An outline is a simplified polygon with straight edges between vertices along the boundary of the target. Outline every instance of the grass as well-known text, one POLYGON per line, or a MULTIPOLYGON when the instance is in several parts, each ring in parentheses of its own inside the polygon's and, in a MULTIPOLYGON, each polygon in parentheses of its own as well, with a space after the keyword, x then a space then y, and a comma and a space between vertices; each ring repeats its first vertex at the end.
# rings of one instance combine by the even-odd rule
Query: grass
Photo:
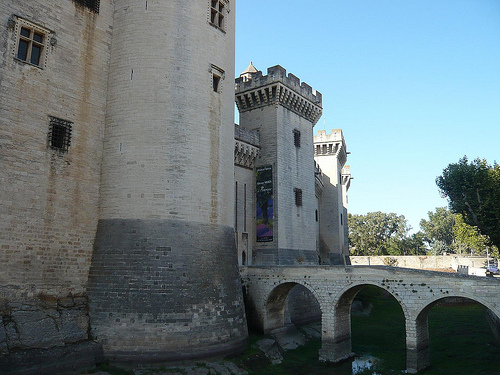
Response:
POLYGON ((429 324, 431 367, 420 374, 425 375, 460 374, 475 374, 500 375, 500 346, 495 342, 485 317, 485 308, 478 304, 459 306, 434 306, 429 313, 429 324))

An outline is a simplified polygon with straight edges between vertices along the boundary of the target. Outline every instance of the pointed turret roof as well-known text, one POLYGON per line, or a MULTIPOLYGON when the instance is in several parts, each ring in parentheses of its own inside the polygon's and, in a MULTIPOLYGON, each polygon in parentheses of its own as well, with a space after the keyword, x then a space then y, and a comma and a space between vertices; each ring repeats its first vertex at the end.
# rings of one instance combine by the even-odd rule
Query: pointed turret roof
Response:
POLYGON ((250 65, 239 75, 241 76, 245 74, 252 74, 257 72, 258 71, 254 66, 251 60, 250 65))

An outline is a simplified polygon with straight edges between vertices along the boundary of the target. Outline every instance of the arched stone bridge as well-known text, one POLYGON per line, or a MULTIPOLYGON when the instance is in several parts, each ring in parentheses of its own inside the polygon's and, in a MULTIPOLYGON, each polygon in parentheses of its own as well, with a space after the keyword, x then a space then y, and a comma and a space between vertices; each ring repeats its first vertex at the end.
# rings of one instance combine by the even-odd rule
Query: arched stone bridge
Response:
POLYGON ((315 266, 293 267, 241 267, 241 275, 249 312, 249 319, 265 333, 285 325, 285 304, 289 291, 297 284, 304 286, 316 297, 322 311, 322 347, 319 353, 320 360, 335 362, 351 357, 351 335, 350 312, 351 303, 358 292, 367 285, 373 285, 384 289, 392 295, 401 305, 405 318, 407 357, 407 373, 416 373, 430 365, 429 340, 427 320, 427 313, 436 302, 447 297, 464 297, 478 302, 489 309, 500 319, 500 279, 471 276, 449 273, 380 266, 315 266))

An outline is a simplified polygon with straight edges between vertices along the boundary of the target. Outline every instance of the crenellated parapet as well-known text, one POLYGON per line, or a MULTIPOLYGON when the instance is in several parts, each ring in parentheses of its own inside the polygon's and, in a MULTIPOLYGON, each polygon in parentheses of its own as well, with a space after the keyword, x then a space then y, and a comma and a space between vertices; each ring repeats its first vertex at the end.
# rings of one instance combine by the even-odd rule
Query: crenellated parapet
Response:
POLYGON ((342 180, 342 184, 345 185, 347 191, 349 190, 352 178, 351 175, 350 167, 351 166, 347 165, 343 167, 341 172, 342 180))
POLYGON ((244 112, 270 105, 277 105, 279 104, 283 106, 314 124, 318 121, 322 113, 322 94, 304 82, 301 83, 299 78, 290 73, 287 76, 286 71, 283 67, 278 65, 268 68, 267 75, 262 75, 262 71, 247 71, 235 80, 236 102, 239 112, 244 112))
POLYGON ((325 130, 320 130, 316 136, 314 136, 314 156, 322 156, 335 155, 343 168, 347 160, 347 155, 346 144, 344 139, 343 134, 341 129, 333 129, 331 133, 327 135, 325 130))
POLYGON ((247 168, 253 168, 255 165, 255 161, 260 149, 260 144, 259 133, 255 131, 247 130, 235 124, 235 138, 234 161, 235 165, 241 166, 247 168))

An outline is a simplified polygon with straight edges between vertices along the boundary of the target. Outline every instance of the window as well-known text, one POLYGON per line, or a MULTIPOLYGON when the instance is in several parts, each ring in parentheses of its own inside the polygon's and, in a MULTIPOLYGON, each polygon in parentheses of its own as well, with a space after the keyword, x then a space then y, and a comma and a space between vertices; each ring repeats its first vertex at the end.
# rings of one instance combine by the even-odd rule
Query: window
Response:
POLYGON ((318 210, 315 210, 315 221, 318 222, 319 220, 319 215, 318 210))
POLYGON ((33 65, 38 67, 43 68, 45 63, 45 54, 46 54, 49 31, 27 21, 19 18, 16 21, 16 36, 17 41, 16 46, 15 57, 19 60, 33 65))
POLYGON ((221 77, 213 73, 212 78, 213 78, 213 82, 212 87, 213 85, 213 91, 215 92, 219 92, 219 86, 221 77))
POLYGON ((296 147, 300 147, 301 143, 301 135, 300 131, 295 129, 294 131, 293 129, 294 140, 294 144, 296 147))
POLYGON ((99 13, 100 1, 101 0, 75 0, 76 2, 77 3, 82 5, 87 8, 96 13, 99 13))
POLYGON ((294 188, 295 200, 295 205, 298 206, 302 206, 302 190, 300 189, 294 188))
POLYGON ((225 31, 225 26, 224 22, 225 18, 224 16, 225 8, 226 8, 225 3, 221 0, 211 0, 210 17, 210 24, 218 28, 223 31, 225 31))
POLYGON ((212 79, 212 88, 214 92, 220 93, 221 91, 222 82, 221 81, 225 78, 225 74, 223 69, 220 68, 215 65, 211 64, 210 73, 211 71, 212 79))
POLYGON ((65 153, 67 152, 71 142, 71 132, 73 123, 69 121, 50 116, 49 117, 50 121, 49 125, 48 142, 48 146, 53 149, 65 153))
POLYGON ((235 215, 234 228, 236 232, 238 229, 238 183, 239 182, 235 181, 235 215))
POLYGON ((248 185, 244 184, 244 228, 243 228, 246 233, 247 230, 247 190, 247 186, 248 185))

